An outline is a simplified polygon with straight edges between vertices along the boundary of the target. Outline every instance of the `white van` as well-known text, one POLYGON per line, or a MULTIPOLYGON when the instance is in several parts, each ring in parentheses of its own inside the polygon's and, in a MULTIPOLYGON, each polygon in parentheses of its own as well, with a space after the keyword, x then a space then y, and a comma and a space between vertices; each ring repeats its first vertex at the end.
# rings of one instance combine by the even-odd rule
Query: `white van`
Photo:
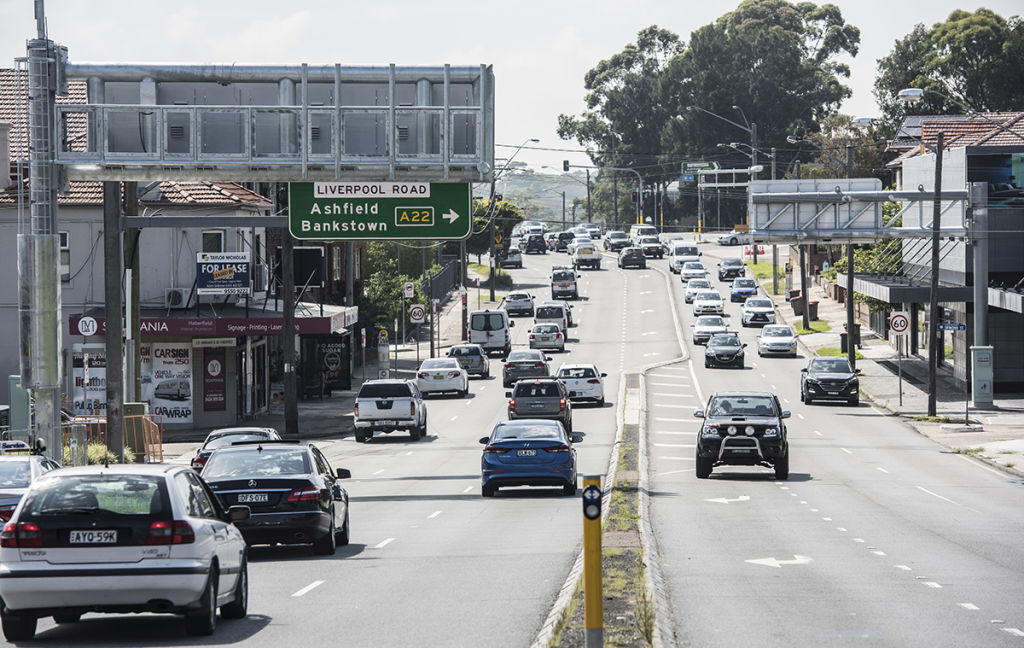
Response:
POLYGON ((640 238, 646 236, 651 236, 658 237, 658 232, 656 228, 651 225, 635 224, 630 227, 629 236, 632 240, 634 244, 637 244, 640 238))
POLYGON ((487 354, 498 352, 506 357, 511 350, 511 337, 510 328, 515 325, 509 318, 506 310, 480 310, 472 311, 469 316, 469 343, 481 345, 487 354))
POLYGON ((546 302, 535 307, 535 315, 534 324, 557 324, 563 332, 566 332, 569 325, 570 318, 567 307, 563 304, 546 302))
POLYGON ((679 273, 686 262, 699 262, 701 253, 695 245, 680 245, 678 244, 674 246, 670 255, 669 265, 671 272, 675 273, 679 273))

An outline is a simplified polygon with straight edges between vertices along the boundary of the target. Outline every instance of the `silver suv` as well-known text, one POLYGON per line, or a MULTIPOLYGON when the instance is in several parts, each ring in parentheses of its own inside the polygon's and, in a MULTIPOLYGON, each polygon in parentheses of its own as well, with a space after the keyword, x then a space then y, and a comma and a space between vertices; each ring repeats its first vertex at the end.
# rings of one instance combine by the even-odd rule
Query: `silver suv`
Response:
POLYGON ((568 392, 560 381, 553 379, 539 379, 535 380, 522 380, 516 383, 512 391, 506 393, 508 400, 508 416, 509 420, 524 419, 552 419, 560 421, 567 432, 572 432, 572 414, 570 397, 576 392, 568 392))
POLYGON ((483 378, 489 378, 489 360, 487 354, 481 346, 477 344, 459 344, 450 348, 447 354, 448 357, 456 359, 460 365, 469 375, 477 375, 483 378))

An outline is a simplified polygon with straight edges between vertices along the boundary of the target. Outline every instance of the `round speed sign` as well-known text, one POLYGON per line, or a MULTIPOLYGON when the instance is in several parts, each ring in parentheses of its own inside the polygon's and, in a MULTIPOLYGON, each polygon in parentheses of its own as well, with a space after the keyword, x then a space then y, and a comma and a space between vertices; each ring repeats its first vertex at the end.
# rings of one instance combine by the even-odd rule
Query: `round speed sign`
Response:
POLYGON ((412 323, 423 323, 426 317, 425 308, 423 304, 413 304, 409 310, 409 318, 412 323))
POLYGON ((903 311, 898 311, 891 313, 889 320, 890 331, 896 335, 904 335, 908 333, 910 324, 908 312, 903 311))

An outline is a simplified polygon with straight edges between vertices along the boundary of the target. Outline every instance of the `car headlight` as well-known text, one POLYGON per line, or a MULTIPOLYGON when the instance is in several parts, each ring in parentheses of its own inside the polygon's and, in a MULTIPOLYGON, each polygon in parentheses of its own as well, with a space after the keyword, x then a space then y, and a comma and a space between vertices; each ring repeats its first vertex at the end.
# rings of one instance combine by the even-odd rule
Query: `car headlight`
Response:
POLYGON ((711 426, 705 426, 702 431, 702 437, 719 437, 719 431, 717 427, 711 426))
POLYGON ((749 425, 744 428, 744 433, 748 436, 753 436, 755 431, 755 427, 749 425))
POLYGON ((727 434, 730 436, 735 436, 738 430, 736 426, 729 426, 727 429, 727 434))
POLYGON ((780 434, 778 428, 770 427, 765 430, 763 436, 767 438, 768 437, 776 437, 780 434))

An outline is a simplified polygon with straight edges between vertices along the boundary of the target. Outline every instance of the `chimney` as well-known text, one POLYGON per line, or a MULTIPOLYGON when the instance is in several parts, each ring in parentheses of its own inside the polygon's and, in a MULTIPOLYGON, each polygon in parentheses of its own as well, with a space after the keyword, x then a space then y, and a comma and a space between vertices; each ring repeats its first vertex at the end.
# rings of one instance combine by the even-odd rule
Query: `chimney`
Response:
POLYGON ((5 190, 11 186, 10 159, 10 133, 11 123, 0 121, 0 190, 5 190))

